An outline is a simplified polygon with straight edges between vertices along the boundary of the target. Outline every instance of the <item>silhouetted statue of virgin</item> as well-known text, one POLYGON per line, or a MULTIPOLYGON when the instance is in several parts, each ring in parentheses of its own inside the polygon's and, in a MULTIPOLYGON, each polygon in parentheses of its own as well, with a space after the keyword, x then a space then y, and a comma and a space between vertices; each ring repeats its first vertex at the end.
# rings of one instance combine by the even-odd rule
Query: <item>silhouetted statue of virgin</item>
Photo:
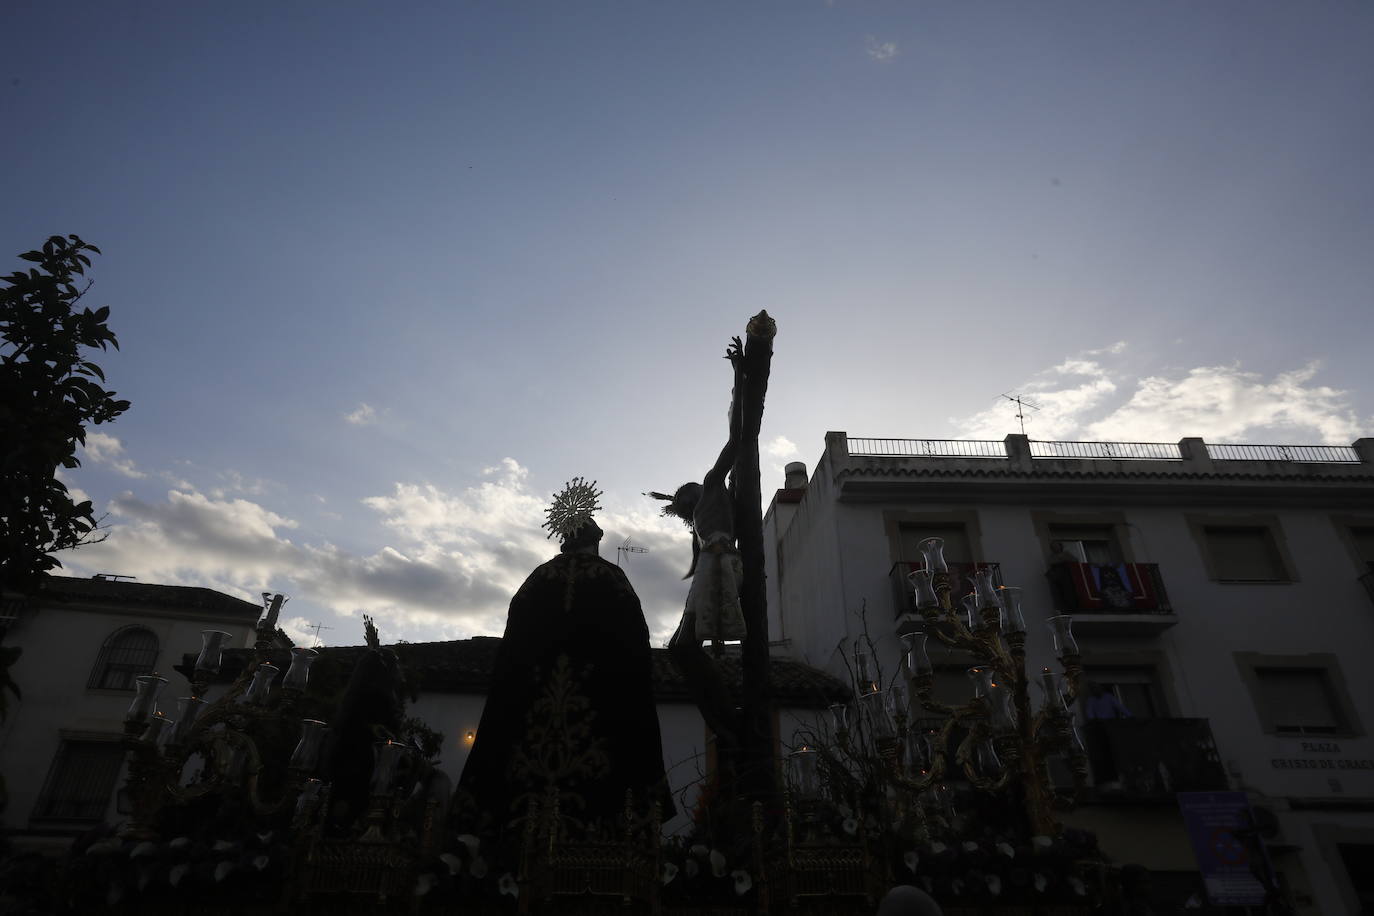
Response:
POLYGON ((459 781, 457 813, 477 814, 477 829, 500 832, 524 816, 532 799, 541 805, 556 794, 561 820, 569 824, 617 823, 625 808, 626 790, 631 790, 641 810, 658 800, 665 818, 674 813, 665 778, 659 723, 653 694, 649 634, 639 599, 621 569, 597 555, 602 532, 592 519, 600 492, 577 477, 554 500, 544 526, 561 538, 561 554, 536 568, 513 597, 476 738, 459 781))

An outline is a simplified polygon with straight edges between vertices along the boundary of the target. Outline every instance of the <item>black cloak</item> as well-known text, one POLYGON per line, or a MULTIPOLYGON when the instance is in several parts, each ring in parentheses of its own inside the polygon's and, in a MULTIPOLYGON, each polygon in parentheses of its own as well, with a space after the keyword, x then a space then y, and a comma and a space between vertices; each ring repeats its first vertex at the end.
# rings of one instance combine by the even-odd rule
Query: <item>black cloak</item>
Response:
POLYGON ((535 569, 513 598, 478 730, 459 782, 460 803, 475 806, 479 822, 498 831, 525 814, 531 796, 542 803, 552 785, 559 794, 561 816, 584 822, 616 823, 624 811, 626 790, 632 790, 641 815, 652 801, 661 803, 664 820, 675 812, 665 779, 659 722, 654 698, 648 631, 640 603, 623 571, 593 553, 565 553, 535 569))

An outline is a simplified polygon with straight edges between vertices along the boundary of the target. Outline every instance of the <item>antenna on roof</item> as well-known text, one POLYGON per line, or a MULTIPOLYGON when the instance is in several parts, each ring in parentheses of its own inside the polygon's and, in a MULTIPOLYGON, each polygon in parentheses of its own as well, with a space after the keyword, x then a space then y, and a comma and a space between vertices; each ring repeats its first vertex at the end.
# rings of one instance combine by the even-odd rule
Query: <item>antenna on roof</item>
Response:
POLYGON ((1000 396, 1009 400, 1016 404, 1018 409, 1015 415, 1020 422, 1020 430, 1022 435, 1025 435, 1024 418, 1025 420, 1024 409, 1027 408, 1037 411, 1041 410, 1041 406, 1018 394, 1011 394, 1003 393, 1000 396))
POLYGON ((624 543, 617 548, 617 566, 621 566, 621 557, 633 553, 645 553, 649 552, 648 548, 641 547, 631 544, 631 539, 627 537, 624 543))
POLYGON ((137 579, 134 575, 119 574, 99 573, 92 576, 93 580, 110 581, 117 581, 121 579, 137 579))

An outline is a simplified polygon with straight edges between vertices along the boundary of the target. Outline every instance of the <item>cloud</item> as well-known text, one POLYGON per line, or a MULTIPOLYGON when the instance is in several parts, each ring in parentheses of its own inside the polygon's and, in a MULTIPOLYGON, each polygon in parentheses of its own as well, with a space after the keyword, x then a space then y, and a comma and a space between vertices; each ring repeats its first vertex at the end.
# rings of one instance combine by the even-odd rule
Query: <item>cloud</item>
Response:
MULTIPOLYGON (((1348 392, 1314 383, 1321 364, 1315 362, 1268 377, 1235 365, 1206 366, 1131 378, 1112 360, 1126 352, 1126 344, 1119 342, 1108 347, 1083 352, 1033 376, 1017 391, 1042 409, 1026 411, 1027 433, 1034 439, 1173 442, 1187 436, 1199 436, 1212 441, 1269 441, 1349 443, 1361 434, 1361 423, 1350 403, 1348 392)), ((999 439, 1017 428, 1014 405, 1004 400, 972 416, 951 421, 961 437, 999 439)))
MULTIPOLYGON (((534 568, 557 553, 541 528, 546 500, 529 491, 528 470, 509 457, 490 469, 481 484, 452 493, 430 483, 396 482, 389 494, 364 498, 362 503, 377 514, 376 549, 352 552, 332 543, 300 543, 291 538, 298 522, 260 503, 246 498, 226 498, 196 491, 172 490, 153 500, 125 493, 111 502, 111 536, 104 543, 86 548, 70 558, 82 567, 114 569, 144 581, 210 587, 256 602, 262 590, 283 591, 302 601, 351 617, 366 612, 387 623, 388 635, 432 639, 502 633, 510 597, 534 568)), ((675 628, 687 587, 680 579, 690 561, 690 538, 685 528, 646 509, 612 508, 597 515, 606 535, 601 554, 614 563, 625 539, 647 550, 621 559, 641 599, 655 644, 661 644, 675 628)), ((292 620, 293 639, 305 624, 292 620)))
POLYGON ((785 459, 798 455, 797 445, 782 435, 778 435, 764 446, 764 451, 771 456, 778 459, 785 459))
POLYGON ((872 59, 880 63, 889 63, 898 55, 899 51, 896 42, 881 42, 871 35, 866 38, 865 46, 866 54, 872 59))
POLYGON ((1259 373, 1244 371, 1238 366, 1195 367, 1180 377, 1153 376, 1140 379, 1130 399, 1108 415, 1085 426, 1086 433, 1093 438, 1121 440, 1131 437, 1139 441, 1174 441, 1188 434, 1218 441, 1279 437, 1294 441, 1314 437, 1325 444, 1348 444, 1359 437, 1361 424, 1348 403, 1348 392, 1312 383, 1320 367, 1315 362, 1296 370, 1281 372, 1268 381, 1259 373))
POLYGON ((118 438, 112 435, 97 431, 91 431, 86 434, 84 447, 85 455, 91 462, 107 465, 120 474, 134 479, 145 478, 147 474, 137 469, 133 461, 125 456, 124 446, 118 438))
POLYGON ((371 406, 364 402, 360 402, 358 406, 353 410, 344 414, 345 421, 353 425, 363 426, 375 423, 377 419, 377 411, 371 406))

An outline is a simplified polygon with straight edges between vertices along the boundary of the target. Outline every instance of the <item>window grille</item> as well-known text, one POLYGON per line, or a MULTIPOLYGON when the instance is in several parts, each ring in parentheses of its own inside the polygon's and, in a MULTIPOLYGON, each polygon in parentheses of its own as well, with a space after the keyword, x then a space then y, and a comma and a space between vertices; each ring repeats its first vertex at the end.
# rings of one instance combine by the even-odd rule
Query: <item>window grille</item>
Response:
POLYGON ((33 815, 35 819, 99 821, 104 817, 115 789, 123 759, 123 750, 119 741, 64 740, 59 747, 33 815))
POLYGON ((118 631, 107 638, 101 649, 88 681, 88 688, 119 690, 134 690, 135 678, 152 672, 158 654, 159 644, 156 635, 148 629, 140 627, 129 627, 118 631))

